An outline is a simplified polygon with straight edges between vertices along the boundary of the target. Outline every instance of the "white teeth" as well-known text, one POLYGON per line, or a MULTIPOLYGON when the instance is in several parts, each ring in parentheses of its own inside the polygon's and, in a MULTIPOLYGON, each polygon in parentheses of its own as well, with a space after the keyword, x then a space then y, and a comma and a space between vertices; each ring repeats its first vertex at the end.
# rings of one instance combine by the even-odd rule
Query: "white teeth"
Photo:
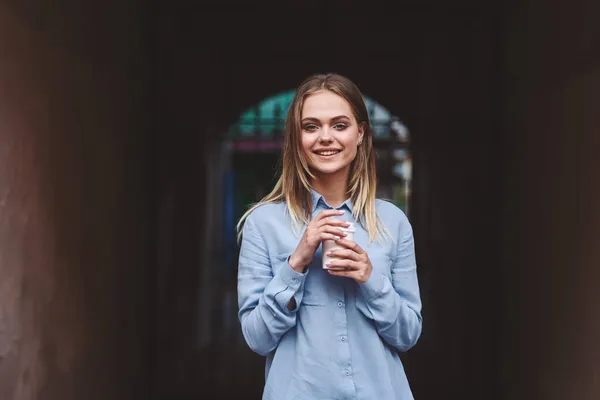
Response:
POLYGON ((327 156, 336 154, 340 151, 335 150, 337 151, 325 151, 319 152, 316 154, 327 156))

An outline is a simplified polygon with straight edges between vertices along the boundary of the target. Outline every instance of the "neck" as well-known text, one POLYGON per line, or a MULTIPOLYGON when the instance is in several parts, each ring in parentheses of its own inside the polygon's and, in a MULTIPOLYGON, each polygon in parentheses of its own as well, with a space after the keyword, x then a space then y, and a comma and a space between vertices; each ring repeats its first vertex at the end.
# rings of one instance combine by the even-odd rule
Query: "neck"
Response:
POLYGON ((347 167, 346 169, 330 174, 314 174, 315 178, 310 181, 313 189, 324 197, 325 201, 332 207, 339 207, 347 198, 347 186, 349 170, 347 167))

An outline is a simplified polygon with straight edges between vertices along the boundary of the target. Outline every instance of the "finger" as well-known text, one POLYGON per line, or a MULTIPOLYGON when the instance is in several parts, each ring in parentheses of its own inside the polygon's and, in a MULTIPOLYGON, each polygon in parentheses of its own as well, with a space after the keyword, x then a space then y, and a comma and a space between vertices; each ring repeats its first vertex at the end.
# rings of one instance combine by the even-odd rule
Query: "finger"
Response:
POLYGON ((319 232, 323 233, 327 233, 335 235, 339 238, 337 239, 347 236, 347 233, 340 229, 335 227, 327 226, 328 225, 318 228, 319 232))
POLYGON ((357 253, 351 250, 347 249, 343 249, 339 248, 341 249, 334 249, 327 252, 326 254, 331 257, 338 259, 349 259, 355 261, 360 261, 360 255, 357 253))
POLYGON ((325 210, 319 213, 315 219, 313 220, 315 221, 319 221, 325 218, 335 216, 339 216, 344 214, 344 210, 328 209, 330 210, 325 210))
POLYGON ((317 222, 317 226, 319 227, 328 225, 330 226, 349 227, 350 225, 348 222, 340 218, 332 217, 327 217, 317 222))
POLYGON ((357 254, 364 255, 367 253, 355 242, 343 239, 340 239, 336 241, 336 242, 345 248, 353 251, 357 253, 357 254))
POLYGON ((357 270, 361 269, 361 265, 360 263, 353 260, 345 259, 333 259, 325 265, 329 268, 338 269, 342 269, 357 270))
POLYGON ((330 275, 350 278, 357 279, 358 276, 356 271, 348 270, 333 270, 329 269, 328 272, 330 275))
POLYGON ((327 240, 331 240, 336 241, 341 238, 336 234, 328 233, 321 233, 319 241, 320 240, 322 241, 327 240))

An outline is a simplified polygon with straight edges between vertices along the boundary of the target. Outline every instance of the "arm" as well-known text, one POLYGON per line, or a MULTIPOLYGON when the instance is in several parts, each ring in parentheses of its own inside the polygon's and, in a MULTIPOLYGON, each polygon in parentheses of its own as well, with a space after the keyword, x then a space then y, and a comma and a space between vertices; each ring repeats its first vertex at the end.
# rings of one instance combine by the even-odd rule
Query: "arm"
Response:
POLYGON ((271 262, 264 239, 249 217, 244 226, 238 268, 238 291, 239 317, 244 337, 250 348, 257 353, 264 356, 276 348, 282 336, 290 329, 296 325, 296 313, 301 302, 306 273, 302 274, 294 271, 287 261, 287 257, 273 261, 275 265, 271 262), (296 307, 289 307, 290 302, 295 303, 296 307))
POLYGON ((391 268, 391 281, 387 276, 374 271, 366 282, 359 286, 359 295, 357 299, 357 308, 365 315, 375 321, 376 328, 380 336, 390 345, 401 351, 406 351, 415 345, 420 336, 422 327, 421 304, 416 267, 412 229, 407 222, 408 229, 404 229, 397 245, 397 254, 391 268))

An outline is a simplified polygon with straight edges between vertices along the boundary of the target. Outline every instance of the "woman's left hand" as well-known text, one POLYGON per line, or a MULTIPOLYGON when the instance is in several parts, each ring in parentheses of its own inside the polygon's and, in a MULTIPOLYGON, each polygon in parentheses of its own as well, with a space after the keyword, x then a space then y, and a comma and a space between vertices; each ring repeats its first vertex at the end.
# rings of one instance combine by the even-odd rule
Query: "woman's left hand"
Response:
POLYGON ((327 253, 333 260, 326 265, 330 268, 328 271, 331 275, 352 278, 359 284, 363 284, 367 282, 372 272, 372 265, 367 254, 354 242, 342 239, 336 241, 343 249, 335 249, 327 253))

